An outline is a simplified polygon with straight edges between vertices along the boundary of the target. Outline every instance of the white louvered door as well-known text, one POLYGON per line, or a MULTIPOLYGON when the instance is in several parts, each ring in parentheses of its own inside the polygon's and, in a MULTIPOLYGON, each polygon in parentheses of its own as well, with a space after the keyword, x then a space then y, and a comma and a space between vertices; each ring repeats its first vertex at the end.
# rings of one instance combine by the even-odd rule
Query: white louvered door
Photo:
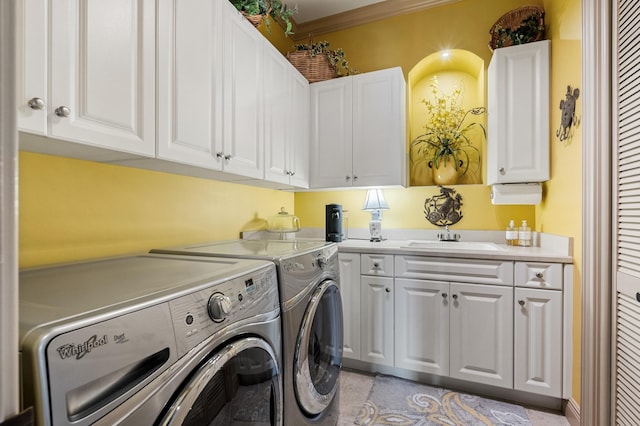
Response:
POLYGON ((617 196, 614 234, 616 251, 614 262, 616 293, 614 298, 615 326, 615 344, 613 384, 615 395, 615 425, 640 425, 640 335, 640 11, 636 0, 620 0, 616 2, 614 30, 614 104, 615 148, 614 180, 617 186, 617 196))

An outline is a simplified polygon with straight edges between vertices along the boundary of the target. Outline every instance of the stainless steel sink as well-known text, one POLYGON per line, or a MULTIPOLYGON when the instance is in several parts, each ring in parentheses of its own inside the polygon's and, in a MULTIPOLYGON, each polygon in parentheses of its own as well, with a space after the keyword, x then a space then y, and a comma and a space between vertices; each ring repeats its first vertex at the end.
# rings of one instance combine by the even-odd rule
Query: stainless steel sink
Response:
POLYGON ((402 247, 403 248, 419 249, 438 250, 445 250, 454 251, 461 250, 484 251, 504 251, 505 248, 491 242, 460 241, 446 241, 424 240, 410 240, 407 245, 402 247))

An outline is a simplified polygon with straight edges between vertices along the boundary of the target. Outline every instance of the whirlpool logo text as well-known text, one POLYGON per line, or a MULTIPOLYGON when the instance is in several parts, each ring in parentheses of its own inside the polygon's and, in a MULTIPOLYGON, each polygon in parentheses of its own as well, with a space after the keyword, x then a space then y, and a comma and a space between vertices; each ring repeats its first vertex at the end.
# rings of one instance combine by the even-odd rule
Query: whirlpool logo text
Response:
POLYGON ((61 359, 64 359, 75 356, 76 359, 80 359, 93 350, 108 343, 107 334, 100 338, 96 334, 83 343, 79 344, 69 344, 63 345, 57 348, 57 350, 61 359))

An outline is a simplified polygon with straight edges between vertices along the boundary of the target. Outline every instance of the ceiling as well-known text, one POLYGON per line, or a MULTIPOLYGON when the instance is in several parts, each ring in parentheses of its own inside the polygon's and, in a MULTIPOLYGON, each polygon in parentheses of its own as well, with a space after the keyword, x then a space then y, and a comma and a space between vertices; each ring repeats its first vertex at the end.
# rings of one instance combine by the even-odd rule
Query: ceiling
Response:
POLYGON ((414 12, 428 8, 456 2, 461 0, 284 0, 284 3, 291 7, 297 4, 299 12, 293 17, 295 22, 294 33, 291 38, 295 40, 307 39, 310 34, 314 36, 355 26, 391 17, 414 12))
POLYGON ((289 0, 287 4, 295 2, 298 7, 298 12, 294 17, 297 23, 300 24, 333 15, 384 1, 386 0, 293 0, 289 0))

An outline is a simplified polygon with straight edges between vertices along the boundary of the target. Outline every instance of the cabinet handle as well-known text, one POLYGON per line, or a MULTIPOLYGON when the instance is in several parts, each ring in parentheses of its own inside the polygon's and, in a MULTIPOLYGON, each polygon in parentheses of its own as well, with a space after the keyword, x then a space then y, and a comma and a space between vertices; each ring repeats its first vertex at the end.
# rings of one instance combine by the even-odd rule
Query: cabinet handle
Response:
POLYGON ((458 299, 458 295, 457 294, 453 294, 452 297, 455 301, 456 300, 458 299))
POLYGON ((373 265, 374 268, 378 268, 379 267, 379 263, 378 262, 374 262, 373 265))
POLYGON ((295 171, 290 171, 290 176, 294 176, 295 175, 295 171))
POLYGON ((224 155, 223 152, 217 152, 216 155, 217 158, 221 158, 225 156, 224 155))
POLYGON ((447 297, 447 293, 442 293, 442 296, 445 300, 447 297))
POLYGON ((388 293, 392 292, 391 291, 390 288, 385 288, 385 292, 388 293))
POLYGON ((525 301, 523 300, 518 300, 518 302, 520 306, 524 306, 525 305, 525 301))
POLYGON ((57 116, 62 118, 69 117, 69 116, 71 113, 70 109, 68 107, 64 106, 61 106, 57 108, 54 111, 57 116))
POLYGON ((233 157, 230 155, 225 155, 224 158, 225 160, 229 160, 233 157))
POLYGON ((346 181, 349 181, 351 178, 348 174, 345 178, 346 181))
POLYGON ((358 178, 358 176, 356 175, 355 176, 354 174, 353 179, 355 182, 358 178))
POLYGON ((535 275, 535 277, 539 279, 543 279, 544 276, 543 273, 539 272, 538 271, 535 275))
POLYGON ((28 101, 28 105, 31 109, 36 110, 41 110, 45 109, 46 105, 46 104, 43 99, 36 97, 34 97, 28 101))
POLYGON ((499 169, 499 173, 502 175, 506 174, 505 173, 505 169, 504 167, 500 167, 499 169))

